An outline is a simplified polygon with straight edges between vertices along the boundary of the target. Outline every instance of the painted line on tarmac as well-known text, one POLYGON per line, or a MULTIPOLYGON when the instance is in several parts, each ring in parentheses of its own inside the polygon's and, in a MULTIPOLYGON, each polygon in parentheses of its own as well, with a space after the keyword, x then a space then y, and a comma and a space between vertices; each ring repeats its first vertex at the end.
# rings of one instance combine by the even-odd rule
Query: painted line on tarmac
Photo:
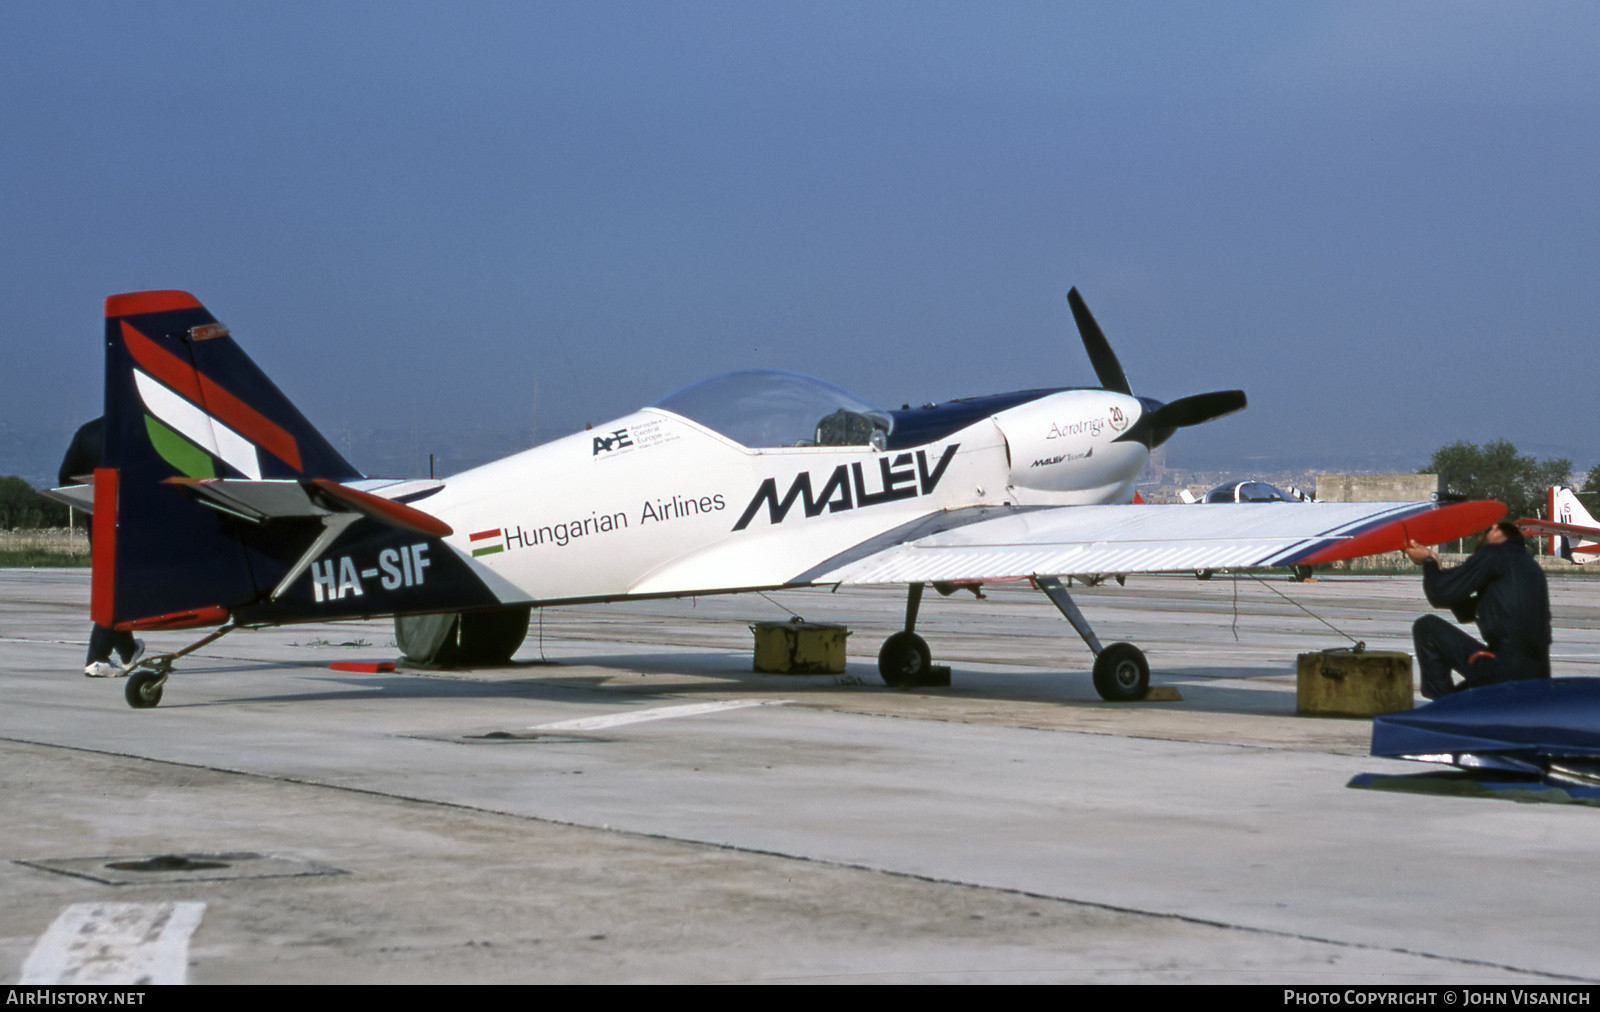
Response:
POLYGON ((20 984, 71 985, 186 984, 189 940, 199 925, 206 906, 205 902, 168 902, 164 903, 84 903, 69 905, 42 935, 23 965, 20 984))
POLYGON ((654 708, 596 717, 580 718, 530 726, 529 730, 547 731, 564 730, 595 730, 642 722, 693 716, 752 707, 785 705, 792 700, 742 699, 654 708))

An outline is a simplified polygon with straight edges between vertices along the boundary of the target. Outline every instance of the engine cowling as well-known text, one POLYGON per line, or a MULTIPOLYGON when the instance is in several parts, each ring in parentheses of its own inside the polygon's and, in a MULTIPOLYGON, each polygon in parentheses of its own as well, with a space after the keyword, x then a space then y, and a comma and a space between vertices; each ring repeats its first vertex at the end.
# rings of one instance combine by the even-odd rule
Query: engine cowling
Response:
POLYGON ((1119 439, 1137 423, 1145 408, 1136 397, 1104 390, 1065 390, 998 413, 994 419, 1007 440, 1010 457, 1010 480, 1014 489, 1053 493, 1051 501, 1081 503, 1119 501, 1131 497, 1133 483, 1148 460, 1148 448, 1135 439, 1119 439))

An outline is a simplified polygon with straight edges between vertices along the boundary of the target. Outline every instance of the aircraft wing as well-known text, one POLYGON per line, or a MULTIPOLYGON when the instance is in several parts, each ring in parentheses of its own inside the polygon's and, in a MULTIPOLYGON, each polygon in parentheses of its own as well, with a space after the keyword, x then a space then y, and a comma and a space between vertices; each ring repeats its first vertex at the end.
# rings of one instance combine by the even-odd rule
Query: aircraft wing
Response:
POLYGON ((1064 507, 978 507, 935 514, 879 536, 827 560, 796 578, 795 583, 885 584, 998 580, 1040 575, 1100 574, 1305 565, 1399 550, 1409 539, 1432 545, 1480 531, 1504 515, 1504 504, 1481 501, 1448 503, 1296 503, 1068 506, 1064 507))

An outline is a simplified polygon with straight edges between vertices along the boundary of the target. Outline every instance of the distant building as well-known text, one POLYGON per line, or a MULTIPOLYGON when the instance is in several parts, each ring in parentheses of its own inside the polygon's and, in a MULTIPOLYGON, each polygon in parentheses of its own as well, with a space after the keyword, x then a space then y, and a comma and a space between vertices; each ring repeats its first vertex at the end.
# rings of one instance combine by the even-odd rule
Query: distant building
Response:
POLYGON ((1315 498, 1327 502, 1392 502, 1427 501, 1444 490, 1438 474, 1323 474, 1316 477, 1315 498))

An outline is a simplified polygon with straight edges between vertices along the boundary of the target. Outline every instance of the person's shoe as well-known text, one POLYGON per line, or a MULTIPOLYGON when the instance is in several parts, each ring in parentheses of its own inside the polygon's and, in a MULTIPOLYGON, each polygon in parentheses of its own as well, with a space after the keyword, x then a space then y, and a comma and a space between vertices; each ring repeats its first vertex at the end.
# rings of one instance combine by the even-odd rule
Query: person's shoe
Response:
POLYGON ((124 658, 122 664, 125 669, 132 670, 142 658, 146 651, 146 646, 144 640, 135 638, 134 641, 134 648, 130 656, 124 658))
POLYGON ((122 666, 111 660, 91 662, 84 669, 85 676, 95 678, 113 678, 125 676, 127 672, 122 666))

